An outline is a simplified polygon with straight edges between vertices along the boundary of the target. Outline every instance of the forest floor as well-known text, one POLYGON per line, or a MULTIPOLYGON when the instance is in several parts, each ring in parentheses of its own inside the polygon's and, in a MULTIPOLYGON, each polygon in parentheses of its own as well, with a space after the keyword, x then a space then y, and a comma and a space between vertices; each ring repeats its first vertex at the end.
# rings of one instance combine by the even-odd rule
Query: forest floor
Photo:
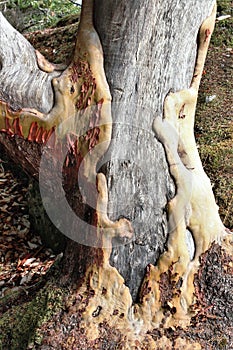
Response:
MULTIPOLYGON (((216 28, 206 62, 200 89, 196 118, 195 133, 204 168, 211 180, 217 203, 220 209, 220 215, 226 227, 233 230, 233 101, 233 83, 232 79, 233 59, 232 31, 233 23, 232 17, 216 23, 216 28)), ((24 302, 26 296, 30 293, 30 289, 35 289, 40 282, 41 277, 47 273, 57 258, 54 253, 43 245, 38 234, 31 224, 28 212, 27 194, 29 185, 28 177, 23 174, 18 175, 5 155, 0 157, 0 200, 1 210, 0 233, 0 298, 4 296, 5 303, 4 310, 8 309, 16 302, 12 295, 16 295, 17 305, 24 302), (17 296, 20 291, 21 301, 17 296), (9 295, 9 299, 5 299, 9 295)), ((50 61, 58 63, 69 63, 74 47, 75 35, 78 25, 74 23, 64 27, 56 28, 25 34, 25 36, 33 45, 37 49, 47 57, 50 61)), ((0 309, 2 305, 0 300, 0 309)))

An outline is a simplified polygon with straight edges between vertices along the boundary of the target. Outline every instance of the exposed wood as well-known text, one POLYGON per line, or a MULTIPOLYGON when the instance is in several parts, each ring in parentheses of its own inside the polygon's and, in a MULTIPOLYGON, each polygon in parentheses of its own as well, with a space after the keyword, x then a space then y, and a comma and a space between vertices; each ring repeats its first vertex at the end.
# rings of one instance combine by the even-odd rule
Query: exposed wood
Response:
MULTIPOLYGON (((70 308, 80 317, 79 327, 83 328, 89 342, 99 340, 102 325, 106 323, 111 329, 116 329, 126 337, 125 349, 136 349, 143 342, 149 348, 158 349, 162 346, 201 349, 200 344, 179 338, 172 344, 166 335, 156 343, 150 334, 156 327, 186 327, 195 313, 194 276, 199 267, 199 257, 217 240, 224 246, 228 244, 224 240, 225 230, 219 218, 209 182, 202 170, 193 135, 194 115, 198 89, 206 53, 214 25, 215 7, 213 1, 202 2, 193 0, 188 3, 181 1, 108 1, 97 0, 94 7, 95 23, 100 39, 93 25, 93 0, 84 0, 73 61, 52 83, 54 90, 54 105, 47 111, 24 105, 14 112, 7 101, 1 101, 0 128, 5 135, 1 140, 13 154, 14 146, 23 154, 20 159, 25 168, 33 168, 32 156, 25 162, 23 157, 39 144, 35 164, 45 208, 56 226, 75 242, 69 240, 62 265, 63 273, 60 284, 72 287, 75 300, 70 308), (208 211, 215 222, 209 224, 198 203, 204 196, 198 183, 199 179, 203 180, 205 193, 208 198, 208 211), (38 169, 41 147, 43 151, 42 160, 38 169), (105 56, 105 74, 101 40, 105 56), (192 180, 195 191, 191 191, 192 180)), ((58 67, 52 65, 37 54, 37 64, 46 71, 46 77, 55 72, 58 67)))
POLYGON ((105 169, 108 184, 109 196, 108 208, 110 217, 114 220, 121 216, 126 217, 133 223, 135 239, 131 244, 120 245, 112 250, 111 263, 120 271, 131 291, 135 301, 147 264, 155 264, 165 245, 168 235, 166 204, 175 194, 175 186, 169 174, 163 148, 155 139, 152 129, 152 124, 155 116, 162 115, 165 97, 171 91, 175 92, 189 87, 192 79, 197 51, 197 38, 199 29, 204 19, 210 15, 214 2, 210 0, 206 2, 198 1, 118 1, 110 0, 107 7, 105 1, 97 0, 95 4, 95 24, 103 45, 106 74, 112 96, 113 133, 111 147, 105 158, 108 162, 105 169))

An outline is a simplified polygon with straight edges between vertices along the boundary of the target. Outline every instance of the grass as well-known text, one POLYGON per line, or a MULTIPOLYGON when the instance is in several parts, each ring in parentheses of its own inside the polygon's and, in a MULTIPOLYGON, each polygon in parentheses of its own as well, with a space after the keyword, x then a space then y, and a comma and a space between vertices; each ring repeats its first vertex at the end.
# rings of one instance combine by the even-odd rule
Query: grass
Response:
MULTIPOLYGON (((233 63, 232 65, 233 45, 233 21, 232 17, 222 21, 216 22, 215 30, 212 39, 207 58, 203 77, 199 93, 199 99, 196 116, 195 132, 200 154, 204 168, 211 180, 216 201, 220 208, 220 214, 224 223, 229 229, 233 230, 233 108, 233 101, 232 91, 233 87, 232 76, 233 63), (212 102, 206 103, 206 97, 216 95, 216 97, 212 102)), ((218 1, 218 15, 231 14, 232 10, 231 8, 232 2, 226 0, 224 1, 218 1)))

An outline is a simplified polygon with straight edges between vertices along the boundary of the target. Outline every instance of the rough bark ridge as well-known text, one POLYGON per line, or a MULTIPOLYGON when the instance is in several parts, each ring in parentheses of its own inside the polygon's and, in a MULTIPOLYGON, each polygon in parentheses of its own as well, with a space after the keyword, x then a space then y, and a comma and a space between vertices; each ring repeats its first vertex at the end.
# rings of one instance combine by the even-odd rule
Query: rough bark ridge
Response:
MULTIPOLYGON (((86 248, 78 253, 93 255, 86 258, 89 263, 84 263, 85 269, 81 264, 85 258, 83 254, 79 261, 83 276, 75 293, 77 297, 71 308, 75 314, 81 315, 79 327, 84 329, 86 339, 93 340, 100 338, 102 325, 106 324, 112 329, 117 328, 119 332, 125 336, 125 349, 137 349, 143 341, 148 349, 171 348, 172 344, 165 336, 155 342, 147 333, 162 324, 164 327, 188 325, 193 314, 190 308, 194 302, 194 275, 198 269, 200 255, 211 246, 214 240, 224 245, 225 230, 219 218, 209 181, 203 171, 193 136, 193 127, 197 93, 207 49, 214 24, 215 11, 205 20, 200 29, 197 60, 191 86, 184 90, 168 94, 164 102, 163 115, 161 105, 153 114, 153 131, 165 150, 171 173, 174 179, 176 187, 175 197, 169 200, 167 209, 168 215, 168 249, 161 257, 156 266, 148 265, 148 259, 145 260, 146 274, 139 297, 141 302, 134 305, 130 292, 118 270, 111 266, 112 245, 125 237, 132 241, 135 226, 128 218, 109 217, 111 210, 108 198, 108 185, 106 177, 110 178, 111 170, 108 166, 105 175, 98 170, 111 141, 112 127, 111 98, 103 67, 103 54, 99 39, 92 23, 93 11, 93 0, 85 0, 83 5, 74 58, 70 66, 57 77, 52 80, 55 98, 53 107, 47 112, 22 105, 20 110, 12 110, 6 100, 0 102, 0 130, 10 138, 18 137, 44 145, 44 160, 45 175, 41 174, 41 185, 53 192, 57 192, 62 170, 68 193, 73 189, 78 173, 84 192, 88 198, 93 195, 89 220, 85 226, 87 230, 84 234, 74 225, 66 235, 79 242, 87 243, 100 249, 86 248), (169 275, 172 286, 166 312, 164 308, 163 282, 165 274, 169 275), (190 257, 186 242, 187 229, 192 233, 196 248, 194 258, 190 257), (203 195, 205 199, 205 208, 208 212, 203 214, 203 195), (53 178, 46 176, 54 170, 53 178), (207 220, 211 215, 211 224, 207 220), (75 171, 70 171, 71 164, 75 171)), ((50 74, 55 68, 37 53, 38 66, 50 74)), ((177 339, 175 348, 200 349, 200 345, 177 339)), ((159 216, 166 203, 166 187, 164 183, 162 202, 159 206, 159 216)), ((77 213, 87 214, 86 204, 82 203, 85 208, 77 209, 77 213)), ((117 136, 118 129, 114 128, 113 138, 117 136)), ((70 228, 68 219, 64 226, 70 228)), ((116 146, 113 141, 111 153, 116 146)), ((114 111, 119 114, 122 107, 114 111)), ((165 169, 164 160, 161 169, 165 169)), ((121 88, 116 87, 121 94, 121 88)), ((67 263, 70 257, 66 255, 67 263)))

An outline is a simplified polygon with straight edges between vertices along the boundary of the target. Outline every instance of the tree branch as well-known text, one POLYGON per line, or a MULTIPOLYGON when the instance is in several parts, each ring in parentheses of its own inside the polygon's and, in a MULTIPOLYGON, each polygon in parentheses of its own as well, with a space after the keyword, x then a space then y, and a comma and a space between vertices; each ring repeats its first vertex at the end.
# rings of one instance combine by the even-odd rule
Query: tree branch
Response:
POLYGON ((51 84, 52 79, 59 76, 62 73, 54 71, 49 74, 41 70, 38 66, 35 50, 25 38, 10 25, 0 12, 0 29, 1 35, 0 58, 0 99, 10 104, 12 109, 17 110, 24 107, 35 108, 44 113, 48 112, 52 108, 54 101, 54 96, 51 84))

